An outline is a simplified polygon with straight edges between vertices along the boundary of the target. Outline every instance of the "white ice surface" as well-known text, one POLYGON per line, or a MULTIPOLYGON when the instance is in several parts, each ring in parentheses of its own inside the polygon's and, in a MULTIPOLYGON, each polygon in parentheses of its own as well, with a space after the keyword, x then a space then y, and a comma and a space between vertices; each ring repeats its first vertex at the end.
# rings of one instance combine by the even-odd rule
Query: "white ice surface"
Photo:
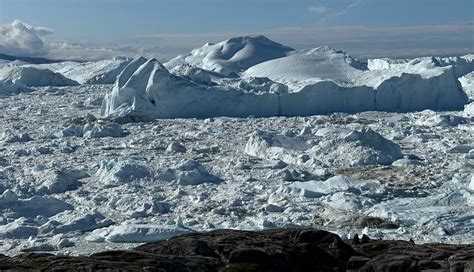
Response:
POLYGON ((278 227, 313 227, 331 230, 343 235, 362 231, 367 225, 365 217, 376 217, 396 228, 388 229, 371 225, 366 231, 372 236, 388 239, 413 239, 419 242, 472 242, 473 168, 474 163, 473 120, 462 112, 442 112, 426 111, 411 113, 368 112, 353 114, 334 114, 326 116, 254 118, 166 119, 145 123, 132 123, 120 125, 127 134, 120 137, 91 138, 63 136, 62 131, 72 123, 97 123, 88 114, 99 115, 99 105, 84 106, 74 103, 105 94, 112 86, 94 85, 57 89, 45 88, 25 94, 1 98, 2 106, 11 110, 2 113, 0 168, 0 208, 2 212, 0 219, 1 251, 10 255, 23 250, 32 251, 45 250, 83 254, 105 249, 133 247, 139 243, 168 237, 193 230, 202 231, 218 228, 263 229, 278 227), (261 144, 254 131, 265 131, 270 137, 261 144), (20 115, 22 119, 21 126, 15 124, 20 115))
POLYGON ((201 47, 195 49, 190 53, 186 55, 181 55, 164 64, 166 68, 171 69, 185 63, 214 72, 228 76, 231 75, 236 75, 242 71, 256 64, 272 59, 283 57, 289 52, 293 51, 293 49, 272 41, 263 36, 245 36, 243 37, 237 37, 226 40, 216 44, 208 43, 201 47))
POLYGON ((202 118, 223 116, 236 117, 301 116, 339 112, 346 112, 350 113, 374 110, 402 112, 427 109, 440 110, 460 110, 469 100, 450 66, 438 66, 427 60, 382 70, 368 70, 366 66, 343 52, 334 50, 328 47, 320 47, 315 49, 296 51, 287 56, 267 61, 251 67, 243 73, 244 81, 220 80, 218 84, 210 84, 210 75, 204 79, 197 75, 205 72, 187 68, 180 72, 171 73, 157 60, 139 58, 130 63, 118 77, 113 89, 104 100, 102 110, 103 116, 132 120, 150 120, 160 118, 202 118), (260 81, 261 85, 256 87, 255 81, 260 81), (248 86, 253 84, 256 88, 252 89, 248 86))
MULTIPOLYGON (((0 253, 14 255, 21 251, 51 251, 63 254, 87 254, 108 249, 125 248, 189 232, 224 228, 239 229, 266 229, 278 227, 314 227, 333 231, 345 237, 364 232, 375 238, 413 240, 421 242, 474 243, 474 137, 473 102, 464 106, 468 99, 459 94, 458 82, 447 65, 456 59, 435 62, 426 58, 394 68, 369 71, 345 54, 324 48, 296 52, 280 57, 279 78, 226 78, 216 73, 184 64, 170 71, 154 60, 138 59, 128 64, 114 86, 97 84, 65 87, 35 87, 0 93, 0 219, 0 253), (366 94, 376 89, 385 91, 387 96, 378 101, 396 101, 409 108, 393 108, 386 104, 384 109, 403 112, 357 111, 373 102, 366 94), (302 62, 302 52, 309 53, 307 65, 317 67, 295 74, 302 77, 307 71, 309 79, 282 79, 292 71, 283 64, 292 58, 302 62), (121 111, 128 114, 128 121, 140 120, 151 109, 159 117, 203 117, 182 119, 159 119, 142 122, 116 123, 122 120, 114 115, 121 111), (330 114, 336 106, 351 113, 313 115, 312 104, 330 114), (101 103, 105 95, 104 110, 116 120, 100 119, 101 103), (456 110, 404 112, 400 109, 451 109, 454 104, 456 110), (216 112, 225 115, 237 112, 249 118, 216 117, 216 112), (308 116, 255 118, 283 113, 308 116), (334 78, 320 81, 316 74, 334 78), (407 94, 401 101, 393 97, 407 94), (284 98, 286 103, 274 102, 284 98)), ((72 62, 50 65, 50 70, 65 69, 82 82, 101 73, 84 74, 87 65, 99 67, 101 62, 82 64, 72 62)), ((464 91, 469 94, 471 73, 460 78, 464 91)), ((116 64, 104 65, 103 71, 113 77, 113 67, 128 60, 117 60, 116 64)), ((237 64, 214 60, 221 67, 233 67, 237 64)), ((24 64, 2 64, 1 71, 24 64)))
POLYGON ((42 69, 31 67, 20 67, 12 66, 14 67, 4 68, 0 71, 0 84, 9 83, 18 84, 27 87, 55 86, 72 86, 79 85, 79 83, 66 77, 59 73, 56 73, 48 69, 42 69))

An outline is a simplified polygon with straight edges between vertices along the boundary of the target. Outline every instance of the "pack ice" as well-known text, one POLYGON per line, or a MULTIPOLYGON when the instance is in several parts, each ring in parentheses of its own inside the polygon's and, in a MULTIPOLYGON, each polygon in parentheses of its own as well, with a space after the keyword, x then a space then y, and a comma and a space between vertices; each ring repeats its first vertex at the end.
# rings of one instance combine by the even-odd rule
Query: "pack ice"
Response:
MULTIPOLYGON (((451 66, 437 66, 431 61, 425 60, 382 70, 369 70, 366 65, 352 58, 344 52, 325 47, 319 47, 314 49, 286 52, 284 56, 276 54, 268 54, 265 59, 253 58, 252 66, 243 72, 239 85, 230 79, 223 79, 228 73, 214 74, 221 70, 207 67, 207 57, 186 61, 214 73, 203 79, 201 73, 199 77, 193 77, 196 73, 189 73, 190 69, 183 69, 188 75, 183 76, 178 73, 182 68, 175 70, 176 76, 156 60, 140 58, 135 60, 126 67, 118 77, 112 90, 104 99, 102 111, 103 116, 125 117, 146 120, 161 118, 204 118, 220 116, 238 117, 301 116, 339 112, 385 111, 404 112, 427 109, 438 110, 459 110, 469 101, 451 66), (245 83, 251 83, 257 80, 266 81, 266 85, 250 89, 245 87, 245 83)), ((236 44, 245 49, 248 44, 248 38, 240 38, 226 41, 217 48, 207 45, 200 49, 212 55, 221 55, 220 51, 227 43, 236 44)), ((266 43, 275 51, 281 50, 281 45, 266 43)), ((246 55, 238 51, 238 56, 246 55)), ((195 48, 193 55, 200 50, 195 48)))
POLYGON ((134 60, 123 58, 90 62, 64 62, 36 65, 17 61, 0 63, 0 78, 9 78, 0 85, 0 150, 0 254, 16 255, 20 252, 54 251, 63 254, 86 254, 105 250, 134 247, 140 243, 165 239, 180 234, 218 229, 258 229, 312 227, 333 231, 345 238, 366 232, 372 238, 414 240, 418 242, 474 243, 474 131, 473 74, 469 55, 461 57, 369 60, 368 64, 355 59, 344 52, 325 47, 296 51, 261 37, 240 37, 204 47, 164 64, 154 59, 138 58, 134 60), (82 85, 62 86, 71 82, 68 78, 82 85))

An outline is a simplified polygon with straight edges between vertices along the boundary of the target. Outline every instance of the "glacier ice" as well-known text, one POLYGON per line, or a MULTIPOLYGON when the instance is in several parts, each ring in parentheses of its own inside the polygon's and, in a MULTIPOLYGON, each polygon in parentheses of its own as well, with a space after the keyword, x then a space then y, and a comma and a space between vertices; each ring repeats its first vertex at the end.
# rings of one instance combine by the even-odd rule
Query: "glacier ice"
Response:
POLYGON ((226 50, 237 56, 231 60, 221 59, 219 46, 206 45, 201 55, 188 58, 192 63, 182 58, 163 65, 156 60, 143 58, 33 65, 18 61, 0 63, 0 78, 18 67, 46 68, 79 82, 80 86, 54 87, 27 87, 19 83, 2 82, 11 89, 0 93, 0 219, 0 253, 11 255, 21 252, 52 251, 62 254, 87 254, 105 249, 130 248, 142 243, 190 232, 217 229, 265 229, 279 227, 317 227, 348 234, 361 232, 386 239, 413 239, 418 242, 472 243, 474 191, 473 171, 474 159, 474 103, 468 103, 463 91, 472 100, 471 56, 403 60, 386 59, 388 66, 375 68, 375 62, 366 64, 330 47, 286 51, 277 45, 267 50, 280 53, 250 62, 244 60, 251 55, 254 40, 231 39, 226 50), (116 121, 100 117, 102 100, 104 114, 116 121), (203 68, 204 61, 210 68, 203 68))
POLYGON ((253 77, 247 82, 255 82, 256 78, 266 77, 281 84, 272 83, 263 89, 256 88, 249 90, 243 85, 232 85, 221 84, 214 86, 203 85, 188 78, 177 76, 171 73, 157 60, 139 58, 130 63, 118 77, 112 91, 107 94, 103 102, 102 116, 122 117, 126 116, 131 120, 147 120, 159 118, 204 118, 220 116, 241 117, 295 116, 321 114, 327 114, 335 112, 387 111, 404 112, 427 109, 438 110, 451 110, 460 109, 469 101, 451 68, 434 66, 424 62, 386 70, 368 70, 366 66, 341 51, 336 51, 326 46, 310 50, 295 51, 286 56, 261 63, 251 67, 243 73, 244 77, 253 77), (290 89, 278 87, 288 85, 290 89))
POLYGON ((203 47, 192 50, 192 52, 186 55, 181 55, 171 60, 164 64, 166 68, 171 69, 183 64, 188 64, 210 71, 229 76, 236 76, 242 71, 254 65, 268 60, 285 56, 289 52, 293 51, 293 49, 270 40, 264 36, 244 36, 229 39, 216 44, 207 43, 203 47))

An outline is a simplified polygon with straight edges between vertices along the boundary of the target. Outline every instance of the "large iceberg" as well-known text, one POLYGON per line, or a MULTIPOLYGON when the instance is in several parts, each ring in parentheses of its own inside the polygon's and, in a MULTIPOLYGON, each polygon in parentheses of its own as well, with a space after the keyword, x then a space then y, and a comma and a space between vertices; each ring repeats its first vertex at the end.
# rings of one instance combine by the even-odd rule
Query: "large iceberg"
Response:
POLYGON ((201 85, 188 79, 171 74, 162 64, 155 59, 138 58, 129 64, 118 77, 112 91, 105 96, 102 106, 102 116, 127 116, 134 119, 145 120, 160 118, 175 118, 179 117, 188 118, 194 117, 199 118, 204 118, 216 116, 228 116, 245 117, 250 115, 259 116, 271 116, 278 115, 278 94, 270 93, 259 95, 230 87, 224 86, 211 86, 201 85))
POLYGON ((352 58, 344 52, 325 47, 291 52, 285 56, 260 63, 251 67, 242 74, 243 80, 254 81, 259 78, 264 78, 268 88, 256 90, 241 87, 243 84, 226 84, 224 80, 219 85, 210 86, 192 78, 171 74, 164 65, 154 59, 139 58, 130 63, 117 78, 112 91, 106 95, 102 107, 102 116, 125 117, 135 120, 147 120, 159 118, 204 118, 220 116, 239 117, 297 116, 304 115, 327 114, 335 112, 387 111, 404 112, 428 109, 437 110, 460 110, 469 101, 453 71, 452 66, 439 66, 427 61, 381 70, 369 70, 366 65, 352 58))
POLYGON ((245 71, 243 76, 264 77, 293 86, 297 91, 282 105, 285 115, 304 115, 315 114, 314 108, 318 109, 316 113, 347 112, 354 112, 372 110, 406 112, 426 109, 441 110, 447 110, 462 109, 463 105, 467 102, 467 98, 451 66, 438 66, 429 59, 422 59, 409 65, 395 65, 388 69, 369 70, 366 65, 352 58, 345 52, 335 50, 329 47, 320 47, 314 49, 297 51, 286 57, 265 62, 254 66, 245 71), (298 101, 307 101, 299 104, 298 101))

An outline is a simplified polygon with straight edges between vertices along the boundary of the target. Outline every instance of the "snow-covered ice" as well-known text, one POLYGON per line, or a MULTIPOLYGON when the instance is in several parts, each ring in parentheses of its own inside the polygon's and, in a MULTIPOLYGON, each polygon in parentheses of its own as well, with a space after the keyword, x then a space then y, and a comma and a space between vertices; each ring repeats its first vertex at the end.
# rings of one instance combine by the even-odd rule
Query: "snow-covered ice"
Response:
POLYGON ((351 113, 373 110, 403 112, 427 109, 438 110, 460 110, 469 100, 454 74, 452 66, 437 66, 428 60, 381 70, 368 70, 366 65, 352 58, 343 51, 337 51, 329 47, 320 47, 313 49, 290 52, 288 56, 284 56, 254 65, 243 73, 243 77, 252 77, 248 80, 233 84, 231 80, 220 80, 219 84, 209 85, 210 77, 202 78, 204 74, 198 70, 180 69, 182 76, 171 73, 157 60, 139 58, 130 63, 118 77, 112 90, 103 101, 102 115, 107 116, 121 117, 131 120, 150 120, 158 118, 203 118, 223 116, 236 117, 301 116, 339 112, 351 113), (247 85, 255 85, 256 78, 263 82, 260 87, 250 89, 247 85))
POLYGON ((345 166, 345 167, 361 165, 387 165, 402 157, 402 154, 399 146, 370 129, 370 128, 359 131, 352 131, 345 129, 337 129, 331 132, 325 130, 316 132, 323 133, 324 136, 294 136, 274 135, 268 132, 258 131, 251 136, 245 148, 247 154, 266 159, 280 160, 289 164, 297 164, 306 165, 314 167, 326 167, 330 165, 345 166), (324 153, 324 157, 320 156, 324 153))
POLYGON ((56 73, 48 69, 40 69, 32 67, 13 67, 10 69, 5 69, 8 71, 2 73, 3 75, 0 79, 0 81, 5 82, 10 82, 14 84, 20 84, 26 87, 56 86, 72 86, 79 85, 79 83, 73 80, 66 77, 59 73, 56 73))
POLYGON ((51 251, 63 254, 86 254, 107 249, 134 247, 140 243, 165 239, 180 234, 224 228, 239 229, 266 229, 278 227, 312 227, 330 230, 347 237, 362 232, 385 239, 413 239, 418 242, 474 243, 474 104, 472 100, 472 58, 468 56, 443 58, 417 58, 413 60, 371 59, 368 65, 351 57, 346 53, 326 47, 296 51, 261 37, 241 37, 213 45, 206 45, 163 65, 155 59, 119 59, 84 63, 72 62, 38 65, 16 62, 1 62, 0 76, 29 67, 40 73, 21 83, 14 80, 18 75, 0 83, 0 193, 0 253, 13 255, 19 252, 51 251), (64 78, 76 81, 82 85, 66 86, 64 78))
POLYGON ((166 68, 171 69, 181 64, 188 64, 210 71, 229 76, 235 76, 242 71, 256 64, 269 60, 286 56, 287 53, 293 51, 293 49, 270 40, 264 36, 246 36, 242 37, 237 37, 215 44, 208 43, 201 47, 195 49, 190 53, 186 55, 181 55, 164 64, 166 68))

